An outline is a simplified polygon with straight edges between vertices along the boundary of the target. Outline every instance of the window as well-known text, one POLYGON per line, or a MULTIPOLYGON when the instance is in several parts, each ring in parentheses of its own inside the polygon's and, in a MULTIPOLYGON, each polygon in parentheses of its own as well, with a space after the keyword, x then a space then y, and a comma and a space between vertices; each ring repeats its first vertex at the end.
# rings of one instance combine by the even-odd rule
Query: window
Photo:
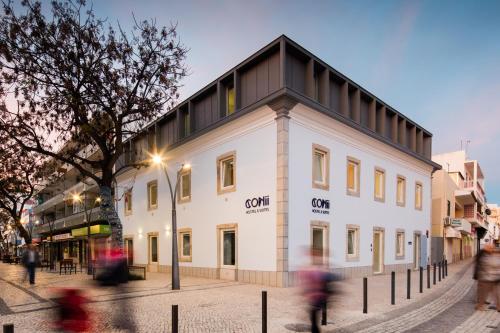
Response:
POLYGON ((347 195, 360 196, 360 161, 354 158, 348 157, 347 160, 347 195))
POLYGON ((405 206, 406 188, 406 181, 404 177, 402 176, 397 176, 397 187, 396 202, 398 206, 405 206))
POLYGON ((188 136, 190 133, 191 128, 190 123, 190 118, 189 113, 186 112, 183 117, 183 118, 184 136, 188 136))
POLYGON ((415 209, 421 210, 422 208, 422 185, 420 182, 416 182, 415 187, 415 209))
POLYGON ((223 265, 226 266, 234 266, 236 263, 236 235, 235 230, 224 230, 223 233, 223 265))
POLYGON ((405 245, 404 247, 405 241, 405 234, 404 230, 399 230, 399 228, 396 232, 396 259, 404 259, 405 253, 405 245))
POLYGON ((236 161, 236 152, 232 152, 221 156, 217 159, 217 172, 218 194, 221 194, 227 192, 235 191, 236 187, 236 169, 235 165, 236 161))
POLYGON ((451 214, 451 204, 450 200, 447 200, 447 216, 449 217, 451 214))
POLYGON ((329 252, 328 248, 329 238, 328 232, 329 228, 329 224, 325 222, 313 221, 311 224, 311 252, 312 256, 313 264, 327 264, 329 252))
POLYGON ((329 150, 325 147, 313 144, 313 157, 312 166, 313 170, 312 172, 313 180, 312 184, 313 188, 317 188, 327 190, 329 189, 329 150))
POLYGON ((191 228, 182 228, 180 229, 179 230, 179 253, 180 261, 187 262, 191 262, 192 260, 192 232, 191 228))
POLYGON ((377 201, 384 202, 385 198, 385 172, 383 169, 379 168, 375 168, 374 179, 374 199, 377 201))
POLYGON ((359 226, 355 225, 347 225, 347 229, 346 250, 346 257, 347 261, 354 261, 359 260, 359 226))
POLYGON ((227 105, 226 114, 227 116, 233 114, 235 111, 235 91, 234 86, 229 86, 226 91, 227 101, 227 105))
POLYGON ((148 196, 148 208, 149 210, 158 208, 158 190, 157 181, 155 180, 156 181, 152 181, 147 184, 148 196))
POLYGON ((191 198, 191 169, 190 169, 186 171, 182 171, 180 177, 179 196, 178 201, 181 203, 185 202, 189 202, 191 198))
POLYGON ((131 190, 127 190, 124 195, 124 205, 125 215, 129 215, 132 214, 132 190, 130 189, 131 190))

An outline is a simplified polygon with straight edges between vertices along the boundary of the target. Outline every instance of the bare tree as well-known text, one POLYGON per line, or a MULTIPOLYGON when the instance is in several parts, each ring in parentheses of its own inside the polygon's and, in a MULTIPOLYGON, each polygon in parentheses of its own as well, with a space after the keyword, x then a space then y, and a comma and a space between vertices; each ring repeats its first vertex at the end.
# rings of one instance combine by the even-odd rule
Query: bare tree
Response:
POLYGON ((0 109, 0 125, 24 151, 33 152, 47 156, 69 167, 75 168, 84 176, 92 179, 99 185, 101 200, 101 216, 111 224, 113 246, 122 247, 122 226, 112 201, 112 186, 114 177, 123 167, 115 168, 116 162, 124 151, 124 141, 173 105, 178 97, 179 80, 187 74, 184 62, 187 51, 178 39, 175 25, 159 28, 154 20, 135 22, 133 31, 126 33, 118 24, 116 29, 104 20, 96 18, 93 9, 82 0, 52 1, 50 17, 43 14, 41 2, 22 0, 22 14, 16 13, 11 3, 4 3, 4 14, 0 20, 0 95, 13 97, 17 102, 17 106, 0 109))

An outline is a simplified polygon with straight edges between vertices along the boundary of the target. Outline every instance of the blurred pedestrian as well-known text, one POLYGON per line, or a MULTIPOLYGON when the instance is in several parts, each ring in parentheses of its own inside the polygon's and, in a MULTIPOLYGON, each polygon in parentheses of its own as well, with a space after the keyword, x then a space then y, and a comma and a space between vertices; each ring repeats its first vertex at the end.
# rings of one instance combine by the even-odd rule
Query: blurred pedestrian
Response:
POLYGON ((27 249, 24 253, 22 257, 22 263, 25 268, 27 273, 29 277, 29 282, 31 285, 35 284, 35 273, 37 264, 39 261, 39 255, 35 248, 33 244, 29 244, 27 249))
POLYGON ((500 296, 497 288, 500 281, 500 258, 498 253, 491 244, 486 244, 482 250, 478 254, 476 258, 476 262, 474 274, 474 279, 478 280, 477 289, 477 300, 476 309, 482 311, 486 310, 485 304, 489 296, 492 295, 495 300, 497 311, 500 311, 500 296))
POLYGON ((311 257, 312 265, 301 270, 299 276, 302 287, 302 291, 308 306, 309 317, 311 324, 311 333, 319 333, 320 329, 318 323, 318 315, 322 309, 327 307, 328 300, 333 291, 332 284, 334 277, 325 264, 325 260, 322 250, 312 249, 311 251, 311 257))
POLYGON ((85 305, 88 301, 81 293, 78 289, 71 288, 61 289, 61 294, 59 298, 57 298, 58 307, 57 318, 55 324, 55 329, 64 332, 83 332, 90 331, 90 317, 88 312, 85 307, 85 305))

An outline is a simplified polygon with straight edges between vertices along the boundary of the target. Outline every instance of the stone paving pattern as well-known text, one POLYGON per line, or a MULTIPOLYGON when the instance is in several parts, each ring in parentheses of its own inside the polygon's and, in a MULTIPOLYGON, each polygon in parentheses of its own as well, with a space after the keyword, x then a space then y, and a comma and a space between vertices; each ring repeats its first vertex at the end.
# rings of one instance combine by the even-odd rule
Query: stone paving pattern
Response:
MULTIPOLYGON (((93 330, 103 332, 120 332, 112 326, 114 313, 124 301, 140 332, 169 332, 171 325, 171 304, 179 304, 179 324, 181 332, 261 332, 261 290, 268 290, 268 304, 269 332, 305 331, 307 327, 307 312, 298 288, 272 288, 235 282, 187 277, 181 278, 181 291, 170 291, 169 286, 170 275, 159 273, 148 274, 148 280, 130 282, 122 290, 96 287, 91 278, 84 274, 62 275, 46 272, 37 272, 37 285, 31 286, 22 280, 22 267, 0 263, 0 323, 14 323, 16 332, 49 332, 55 304, 52 299, 59 287, 77 287, 82 289, 90 300, 88 307, 93 314, 95 325, 93 330)), ((447 326, 442 332, 500 332, 500 314, 492 310, 479 312, 471 309, 474 305, 470 298, 475 297, 474 282, 471 278, 472 267, 470 261, 449 266, 449 277, 428 289, 424 283, 424 293, 418 293, 418 272, 413 272, 411 300, 406 300, 406 274, 396 274, 396 305, 390 305, 390 275, 369 277, 369 297, 368 314, 362 314, 362 279, 352 279, 339 282, 336 287, 340 292, 330 306, 328 314, 328 325, 323 327, 324 332, 414 332, 435 330, 433 325, 447 326), (465 307, 464 316, 451 318, 456 306, 465 307)))

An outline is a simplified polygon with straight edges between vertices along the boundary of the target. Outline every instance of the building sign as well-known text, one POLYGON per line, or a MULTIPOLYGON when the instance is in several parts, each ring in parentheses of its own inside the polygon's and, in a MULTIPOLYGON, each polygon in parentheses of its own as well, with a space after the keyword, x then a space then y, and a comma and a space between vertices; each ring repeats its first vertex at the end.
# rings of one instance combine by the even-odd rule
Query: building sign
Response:
POLYGON ((73 238, 71 234, 72 233, 67 233, 63 234, 55 235, 52 237, 54 241, 61 240, 69 239, 73 238))
POLYGON ((245 202, 246 214, 252 214, 256 213, 269 212, 269 208, 270 200, 268 195, 264 196, 247 199, 245 202))
POLYGON ((312 211, 313 213, 322 214, 328 215, 330 212, 330 201, 326 199, 317 198, 313 198, 311 203, 312 207, 312 211))
MULTIPOLYGON (((111 230, 110 225, 94 225, 90 227, 90 235, 109 235, 111 234, 111 230)), ((87 236, 87 231, 88 233, 87 227, 82 227, 84 228, 73 229, 70 234, 74 237, 87 236)))
POLYGON ((460 219, 452 218, 451 221, 451 226, 456 227, 461 227, 462 225, 462 219, 460 219))

